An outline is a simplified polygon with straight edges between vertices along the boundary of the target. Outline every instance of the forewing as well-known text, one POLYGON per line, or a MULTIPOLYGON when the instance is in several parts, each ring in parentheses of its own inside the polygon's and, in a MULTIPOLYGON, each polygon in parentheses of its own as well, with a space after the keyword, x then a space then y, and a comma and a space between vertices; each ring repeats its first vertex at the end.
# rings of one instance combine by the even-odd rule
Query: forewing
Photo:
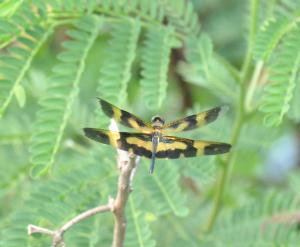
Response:
POLYGON ((163 136, 163 138, 160 142, 157 148, 156 157, 159 158, 163 158, 176 159, 182 157, 192 157, 204 155, 213 155, 226 153, 230 151, 231 145, 225 143, 206 141, 198 140, 194 140, 169 136, 163 136))
POLYGON ((228 107, 224 106, 220 106, 211 109, 207 111, 192 115, 169 123, 164 126, 163 127, 164 130, 172 131, 173 132, 178 132, 190 130, 197 128, 210 123, 216 120, 220 113, 221 112, 223 111, 228 107))
POLYGON ((130 113, 119 108, 102 99, 99 98, 99 102, 101 106, 104 113, 109 117, 114 119, 125 126, 136 129, 136 130, 144 132, 151 132, 152 130, 151 124, 144 121, 130 113))
POLYGON ((126 151, 131 152, 137 155, 146 157, 151 159, 152 149, 152 144, 151 140, 152 140, 151 134, 135 133, 121 132, 117 132, 100 129, 90 128, 83 128, 84 132, 87 137, 91 139, 101 143, 110 145, 116 148, 126 151))

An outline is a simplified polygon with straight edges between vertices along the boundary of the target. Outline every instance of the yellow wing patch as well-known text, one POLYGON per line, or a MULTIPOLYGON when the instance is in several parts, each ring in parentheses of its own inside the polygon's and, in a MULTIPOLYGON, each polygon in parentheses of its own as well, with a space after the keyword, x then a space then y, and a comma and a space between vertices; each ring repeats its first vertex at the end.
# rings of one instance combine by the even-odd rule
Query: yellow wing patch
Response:
MULTIPOLYGON (((198 140, 194 140, 182 138, 178 138, 173 136, 164 136, 158 144, 155 157, 158 158, 166 158, 175 159, 181 157, 192 157, 204 155, 209 155, 227 153, 230 149, 231 145, 224 143, 204 141, 198 140)), ((127 143, 142 148, 148 152, 152 152, 152 144, 151 140, 142 140, 141 138, 133 137, 129 137, 125 139, 127 143)), ((146 157, 150 158, 150 155, 146 156, 146 157)))
POLYGON ((226 107, 217 107, 207 111, 196 114, 174 121, 163 126, 163 130, 168 130, 174 132, 178 132, 190 130, 197 128, 212 122, 217 119, 218 116, 221 110, 226 109, 226 107))
POLYGON ((101 99, 99 99, 100 104, 104 113, 109 117, 114 119, 118 122, 127 127, 133 128, 139 131, 146 133, 150 133, 154 130, 153 129, 150 123, 144 121, 132 114, 128 112, 118 108, 108 102, 101 99))
POLYGON ((193 140, 184 138, 180 138, 172 136, 164 136, 162 141, 159 143, 158 148, 156 155, 157 158, 167 158, 174 159, 182 157, 193 157, 197 156, 206 155, 220 154, 225 153, 229 151, 231 147, 231 145, 225 143, 213 142, 198 140, 193 140))
POLYGON ((116 132, 100 129, 88 128, 84 128, 85 135, 91 139, 101 143, 110 145, 114 147, 122 150, 131 152, 137 155, 146 157, 151 159, 152 151, 152 141, 151 143, 152 138, 151 134, 136 133, 120 132, 116 132))
POLYGON ((134 145, 140 147, 142 147, 147 150, 151 152, 152 152, 152 144, 151 139, 149 140, 143 140, 134 136, 130 136, 126 138, 126 142, 130 145, 134 145))

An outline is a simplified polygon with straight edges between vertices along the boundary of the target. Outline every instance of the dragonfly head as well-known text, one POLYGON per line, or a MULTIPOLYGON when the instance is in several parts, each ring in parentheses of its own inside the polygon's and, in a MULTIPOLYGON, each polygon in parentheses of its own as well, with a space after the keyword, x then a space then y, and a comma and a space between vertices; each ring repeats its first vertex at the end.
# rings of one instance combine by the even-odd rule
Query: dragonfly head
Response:
POLYGON ((156 127, 160 128, 164 125, 165 121, 159 116, 154 116, 154 118, 153 116, 151 120, 152 126, 152 127, 156 127))

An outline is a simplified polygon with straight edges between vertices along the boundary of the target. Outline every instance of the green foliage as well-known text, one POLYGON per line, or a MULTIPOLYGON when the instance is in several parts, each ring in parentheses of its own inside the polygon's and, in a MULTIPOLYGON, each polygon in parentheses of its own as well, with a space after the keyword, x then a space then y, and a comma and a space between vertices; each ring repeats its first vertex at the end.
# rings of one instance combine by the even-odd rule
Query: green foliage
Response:
POLYGON ((260 93, 258 99, 261 111, 266 113, 264 120, 265 126, 278 126, 282 121, 284 116, 289 110, 293 97, 298 78, 298 71, 297 52, 295 52, 295 47, 299 37, 297 32, 297 24, 299 21, 299 16, 295 11, 300 5, 294 1, 287 0, 277 5, 272 4, 268 6, 271 9, 265 10, 272 14, 270 18, 265 21, 257 35, 253 54, 254 58, 258 61, 262 60, 266 65, 269 75, 269 83, 265 88, 264 93, 260 93))
POLYGON ((265 120, 266 124, 271 126, 278 125, 282 120, 284 115, 288 112, 290 103, 291 99, 292 100, 296 85, 299 78, 300 58, 300 53, 297 48, 300 41, 300 28, 295 28, 288 36, 284 41, 278 52, 274 54, 274 62, 270 68, 270 84, 266 87, 262 105, 261 110, 267 113, 265 120))
POLYGON ((290 108, 288 114, 288 115, 293 121, 298 122, 300 121, 300 107, 299 109, 300 101, 300 83, 298 82, 295 87, 294 92, 294 94, 290 104, 290 108))
POLYGON ((262 28, 258 34, 256 39, 257 39, 255 43, 256 45, 254 49, 254 55, 255 59, 259 60, 268 61, 270 56, 282 38, 286 33, 290 27, 289 24, 290 24, 288 19, 284 17, 282 17, 276 20, 270 20, 263 24, 262 28))
POLYGON ((50 84, 47 90, 49 93, 42 98, 40 102, 41 108, 37 114, 36 128, 36 133, 33 135, 31 147, 32 159, 33 167, 31 172, 33 177, 37 176, 49 169, 53 164, 55 156, 59 148, 63 133, 72 110, 73 103, 79 91, 78 85, 85 67, 85 62, 87 55, 95 40, 98 34, 100 21, 98 17, 88 16, 77 22, 76 29, 68 31, 68 34, 72 40, 64 42, 65 51, 59 54, 58 58, 62 63, 54 67, 52 76, 50 80, 50 84))
POLYGON ((180 70, 184 77, 189 81, 207 88, 223 100, 231 102, 236 100, 238 93, 236 93, 239 89, 236 84, 235 78, 232 76, 230 71, 225 67, 214 53, 213 50, 213 45, 211 40, 208 35, 202 34, 199 38, 191 37, 188 42, 187 57, 189 64, 181 64, 180 70), (216 70, 219 73, 215 73, 216 70))
POLYGON ((153 241, 151 231, 149 225, 149 224, 146 220, 145 213, 140 209, 141 203, 140 198, 135 198, 138 196, 133 196, 129 199, 128 212, 128 223, 129 221, 128 228, 128 234, 126 238, 125 245, 125 246, 132 247, 139 246, 152 247, 156 245, 154 239, 153 241))
MULTIPOLYGON (((276 246, 298 246, 300 238, 296 228, 290 225, 292 218, 288 218, 299 209, 299 194, 283 193, 279 194, 277 193, 270 193, 264 197, 266 198, 259 202, 253 202, 245 206, 228 213, 227 215, 221 218, 219 223, 209 237, 210 241, 209 246, 258 246, 271 246, 272 242, 276 246)), ((202 246, 207 246, 207 242, 202 246)))
POLYGON ((0 6, 0 11, 1 9, 0 15, 1 17, 5 17, 10 16, 15 12, 22 2, 21 0, 12 1, 8 0, 4 1, 3 1, 0 6))
POLYGON ((179 175, 178 168, 175 166, 176 164, 169 162, 163 162, 166 164, 158 164, 157 170, 153 176, 149 176, 146 172, 142 179, 146 189, 147 189, 147 201, 151 201, 152 210, 155 210, 157 214, 162 215, 171 212, 178 216, 185 216, 188 214, 188 210, 185 205, 186 204, 186 200, 178 184, 179 180, 179 175))
MULTIPOLYGON (((174 160, 157 160, 154 175, 148 175, 150 160, 141 158, 133 180, 133 188, 126 205, 127 229, 124 247, 183 246, 265 246, 299 246, 299 176, 283 177, 295 165, 299 156, 296 131, 300 120, 300 82, 299 78, 300 56, 299 2, 294 0, 272 1, 251 0, 247 1, 139 0, 53 0, 5 0, 0 3, 0 236, 0 247, 51 246, 51 237, 41 234, 27 235, 26 228, 29 223, 55 230, 80 213, 97 206, 107 204, 110 197, 115 198, 119 171, 116 165, 116 152, 113 148, 90 141, 81 133, 84 127, 106 127, 109 119, 101 113, 96 97, 100 97, 147 120, 154 111, 170 119, 196 113, 226 103, 230 109, 215 122, 198 130, 178 134, 186 138, 227 142, 233 145, 232 151, 228 155, 174 160), (273 166, 271 170, 279 173, 284 185, 276 187, 268 179, 267 165, 273 166), (245 3, 250 4, 249 13, 245 13, 245 3), (281 142, 292 137, 294 142, 281 142)), ((114 219, 111 212, 99 214, 77 224, 65 233, 66 246, 110 246, 113 238, 114 219)))
POLYGON ((98 91, 100 96, 116 104, 124 103, 127 97, 127 86, 131 77, 131 69, 135 56, 136 49, 140 31, 140 24, 138 20, 130 19, 125 19, 120 23, 113 25, 112 38, 109 46, 105 53, 105 61, 103 61, 103 65, 101 67, 100 77, 98 91))
POLYGON ((41 46, 52 32, 51 26, 47 31, 39 26, 35 26, 29 30, 17 40, 18 45, 10 47, 7 54, 1 56, 1 63, 0 67, 1 79, 1 87, 0 102, 1 106, 0 111, 0 116, 2 116, 7 107, 10 103, 15 93, 18 99, 20 99, 20 84, 24 78, 25 74, 29 69, 31 65, 33 59, 36 54, 41 46))
POLYGON ((176 27, 176 29, 180 31, 185 34, 189 34, 196 35, 198 34, 200 29, 197 15, 194 11, 194 8, 192 2, 188 2, 180 0, 181 1, 164 0, 158 2, 162 6, 165 13, 167 19, 170 25, 176 27))
POLYGON ((167 83, 167 75, 170 56, 170 52, 172 47, 172 34, 173 30, 170 28, 159 28, 153 27, 147 33, 143 49, 142 56, 142 73, 143 78, 141 81, 141 87, 146 104, 147 108, 157 109, 161 106, 166 97, 167 83))
POLYGON ((33 26, 42 26, 43 21, 46 17, 46 8, 45 4, 41 1, 35 1, 40 3, 38 4, 33 4, 33 1, 15 1, 9 0, 11 1, 5 1, 1 3, 0 8, 0 16, 2 16, 0 23, 0 31, 1 29, 0 38, 0 46, 1 48, 5 46, 14 41, 14 39, 18 37, 24 33, 31 30, 33 26), (36 8, 36 11, 32 11, 32 7, 36 8))
MULTIPOLYGON (((51 242, 51 238, 43 236, 37 239, 29 239, 25 231, 29 221, 35 224, 43 224, 49 227, 55 227, 61 225, 74 216, 86 209, 93 206, 97 206, 99 202, 106 203, 107 197, 102 189, 101 194, 99 194, 99 188, 104 188, 108 178, 111 177, 111 170, 109 168, 110 163, 103 161, 101 166, 97 161, 102 154, 101 150, 93 150, 89 153, 91 158, 85 161, 84 166, 78 166, 66 175, 59 176, 55 179, 43 183, 35 182, 29 198, 24 202, 22 207, 10 218, 12 228, 7 229, 3 234, 2 243, 6 246, 24 246, 29 245, 31 241, 34 247, 36 245, 40 246, 41 241, 46 247, 51 242), (99 184, 94 186, 100 177, 104 183, 103 187, 99 184)), ((72 229, 68 234, 67 242, 72 243, 71 246, 81 246, 83 242, 88 243, 93 234, 93 224, 96 224, 92 219, 87 226, 85 222, 72 229)), ((83 159, 76 157, 81 161, 83 159)))

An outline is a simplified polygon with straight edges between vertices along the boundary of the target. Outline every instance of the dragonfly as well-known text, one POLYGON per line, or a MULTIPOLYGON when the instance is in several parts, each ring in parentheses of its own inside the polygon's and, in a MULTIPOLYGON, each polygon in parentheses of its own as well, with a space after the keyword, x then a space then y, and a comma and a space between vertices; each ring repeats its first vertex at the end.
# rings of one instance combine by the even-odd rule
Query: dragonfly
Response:
POLYGON ((117 122, 127 127, 135 129, 138 133, 132 132, 123 132, 113 131, 95 128, 83 128, 85 136, 93 140, 101 143, 110 145, 118 149, 124 150, 139 156, 145 157, 151 159, 149 173, 152 174, 154 170, 156 158, 178 159, 184 157, 192 157, 206 155, 214 155, 223 154, 229 152, 231 148, 230 144, 218 142, 182 138, 168 135, 169 132, 178 132, 192 130, 215 121, 224 107, 219 106, 203 112, 185 117, 181 119, 167 123, 161 116, 154 116, 150 122, 144 121, 138 117, 126 111, 121 109, 98 97, 101 108, 108 117, 113 119, 117 122))

